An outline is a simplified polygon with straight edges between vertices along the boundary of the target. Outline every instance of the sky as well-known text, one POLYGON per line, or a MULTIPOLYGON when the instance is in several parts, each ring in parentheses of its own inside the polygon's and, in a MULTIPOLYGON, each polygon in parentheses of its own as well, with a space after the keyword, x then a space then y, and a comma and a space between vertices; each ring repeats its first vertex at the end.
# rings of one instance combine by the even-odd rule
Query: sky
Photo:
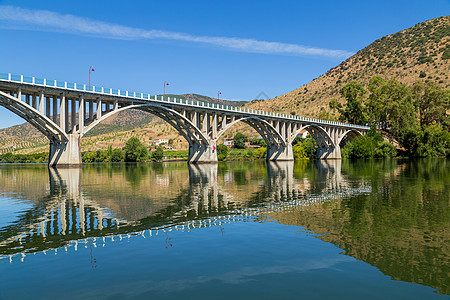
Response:
MULTIPOLYGON (((91 85, 162 95, 164 81, 169 82, 165 93, 177 94, 194 93, 216 98, 219 90, 221 99, 240 100, 252 100, 262 93, 271 98, 287 93, 316 78, 377 39, 430 19, 450 14, 450 0, 425 1, 421 0, 337 1, 240 0, 216 1, 158 1, 116 0, 102 1, 52 1, 40 0, 0 1, 0 72, 54 79, 67 82, 88 83, 90 66, 94 67, 91 77, 91 85)), ((0 106, 0 129, 25 122, 0 106)))

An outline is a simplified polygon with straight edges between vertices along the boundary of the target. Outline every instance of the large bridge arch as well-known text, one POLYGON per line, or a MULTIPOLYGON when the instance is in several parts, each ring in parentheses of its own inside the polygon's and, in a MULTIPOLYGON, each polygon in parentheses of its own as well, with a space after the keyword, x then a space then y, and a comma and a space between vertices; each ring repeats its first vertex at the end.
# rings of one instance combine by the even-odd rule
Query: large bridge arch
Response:
POLYGON ((68 137, 66 133, 60 129, 60 127, 49 118, 31 106, 17 98, 13 96, 2 91, 0 91, 0 105, 4 107, 14 113, 28 122, 38 130, 51 141, 64 142, 68 141, 68 137))
POLYGON ((227 131, 237 123, 242 122, 248 125, 257 131, 265 141, 268 146, 278 145, 286 146, 286 142, 278 131, 267 121, 257 117, 244 117, 237 119, 230 123, 221 130, 218 134, 216 140, 217 140, 227 131))
MULTIPOLYGON (((349 140, 350 141, 359 136, 362 136, 363 134, 360 130, 354 129, 349 129, 345 131, 339 139, 337 143, 339 145, 341 145, 342 142, 345 142, 345 140, 349 140)), ((344 146, 343 144, 342 146, 344 146)))
POLYGON ((107 113, 84 128, 83 132, 81 133, 81 137, 88 133, 92 129, 103 121, 112 116, 120 112, 131 109, 141 110, 152 114, 159 117, 165 121, 173 127, 190 143, 208 143, 208 138, 187 118, 178 112, 170 108, 161 105, 143 104, 145 105, 139 104, 141 105, 131 105, 123 107, 117 109, 107 113))

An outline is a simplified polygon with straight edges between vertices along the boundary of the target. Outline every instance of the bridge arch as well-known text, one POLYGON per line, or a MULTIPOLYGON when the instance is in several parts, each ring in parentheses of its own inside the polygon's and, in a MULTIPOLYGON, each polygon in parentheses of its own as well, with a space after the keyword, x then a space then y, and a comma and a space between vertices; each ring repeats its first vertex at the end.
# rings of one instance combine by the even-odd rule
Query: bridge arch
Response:
POLYGON ((267 121, 257 117, 242 117, 228 124, 218 133, 216 140, 217 140, 228 130, 233 126, 239 122, 243 122, 247 124, 258 132, 265 141, 268 146, 273 145, 281 145, 286 146, 286 142, 279 132, 267 121))
POLYGON ((359 136, 361 136, 363 135, 362 132, 356 129, 348 129, 341 135, 337 143, 337 145, 339 145, 344 141, 347 139, 350 141, 359 136))
POLYGON ((81 135, 82 136, 86 134, 91 130, 97 125, 108 118, 122 111, 130 109, 135 109, 144 111, 152 114, 159 117, 165 121, 177 130, 190 144, 193 143, 208 143, 208 139, 203 132, 202 132, 187 118, 178 112, 173 109, 161 105, 149 104, 140 104, 138 105, 130 105, 119 108, 109 112, 101 117, 100 119, 97 119, 86 127, 81 135))
POLYGON ((328 147, 336 145, 335 144, 332 138, 326 130, 320 126, 313 124, 308 124, 301 127, 291 136, 290 140, 291 144, 295 138, 301 131, 306 130, 316 142, 318 144, 319 148, 323 148, 328 147))
POLYGON ((60 129, 60 127, 56 124, 49 118, 31 106, 17 98, 2 91, 0 91, 0 105, 4 107, 14 113, 28 122, 37 129, 45 136, 51 141, 56 141, 60 143, 68 141, 68 137, 66 133, 60 129))

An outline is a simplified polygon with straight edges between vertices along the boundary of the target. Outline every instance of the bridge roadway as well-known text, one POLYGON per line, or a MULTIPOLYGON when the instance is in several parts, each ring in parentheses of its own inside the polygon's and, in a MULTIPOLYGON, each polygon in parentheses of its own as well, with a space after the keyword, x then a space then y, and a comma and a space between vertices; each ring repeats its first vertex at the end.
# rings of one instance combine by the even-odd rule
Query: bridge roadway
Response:
POLYGON ((120 90, 25 76, 0 73, 0 104, 9 110, 23 118, 44 134, 50 141, 49 166, 68 166, 81 165, 80 139, 100 122, 121 111, 128 109, 137 109, 151 113, 166 121, 178 131, 189 143, 188 163, 217 163, 216 145, 219 138, 231 127, 238 122, 246 123, 256 130, 267 143, 267 160, 272 161, 293 160, 292 142, 301 130, 307 130, 318 144, 317 155, 319 159, 341 159, 340 145, 343 141, 366 133, 369 127, 283 114, 210 103, 125 91, 120 90))

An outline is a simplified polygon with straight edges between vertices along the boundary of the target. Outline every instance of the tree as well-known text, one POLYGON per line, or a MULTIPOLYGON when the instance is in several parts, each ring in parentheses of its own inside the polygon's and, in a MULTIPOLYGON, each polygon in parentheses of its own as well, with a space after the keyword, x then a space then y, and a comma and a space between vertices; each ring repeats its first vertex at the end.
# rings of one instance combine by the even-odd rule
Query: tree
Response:
POLYGON ((110 160, 112 162, 120 162, 124 160, 124 158, 123 151, 119 149, 114 149, 112 152, 110 160))
POLYGON ((434 82, 429 81, 425 83, 419 82, 414 83, 412 89, 412 93, 415 106, 417 107, 418 117, 422 126, 434 123, 448 124, 450 116, 446 113, 450 108, 450 91, 444 89, 434 82))
POLYGON ((294 146, 293 147, 293 155, 295 160, 308 159, 310 159, 309 158, 304 148, 303 147, 302 143, 298 143, 294 146))
POLYGON ((154 161, 160 161, 162 160, 164 156, 164 152, 162 147, 160 146, 152 153, 151 158, 154 161))
POLYGON ((340 91, 341 95, 346 99, 346 102, 343 109, 340 110, 341 116, 340 120, 350 122, 356 124, 364 125, 367 121, 366 115, 363 106, 364 97, 367 92, 361 83, 353 81, 343 87, 340 91))
POLYGON ((237 132, 234 137, 233 140, 234 147, 240 149, 245 149, 245 142, 249 141, 248 140, 248 137, 242 133, 241 132, 237 132))
POLYGON ((217 144, 217 152, 218 160, 221 161, 225 160, 228 155, 229 150, 228 147, 223 144, 219 144, 218 146, 217 144))
POLYGON ((131 137, 126 143, 124 149, 124 160, 127 162, 135 162, 139 160, 145 152, 142 148, 145 148, 137 137, 131 137))

